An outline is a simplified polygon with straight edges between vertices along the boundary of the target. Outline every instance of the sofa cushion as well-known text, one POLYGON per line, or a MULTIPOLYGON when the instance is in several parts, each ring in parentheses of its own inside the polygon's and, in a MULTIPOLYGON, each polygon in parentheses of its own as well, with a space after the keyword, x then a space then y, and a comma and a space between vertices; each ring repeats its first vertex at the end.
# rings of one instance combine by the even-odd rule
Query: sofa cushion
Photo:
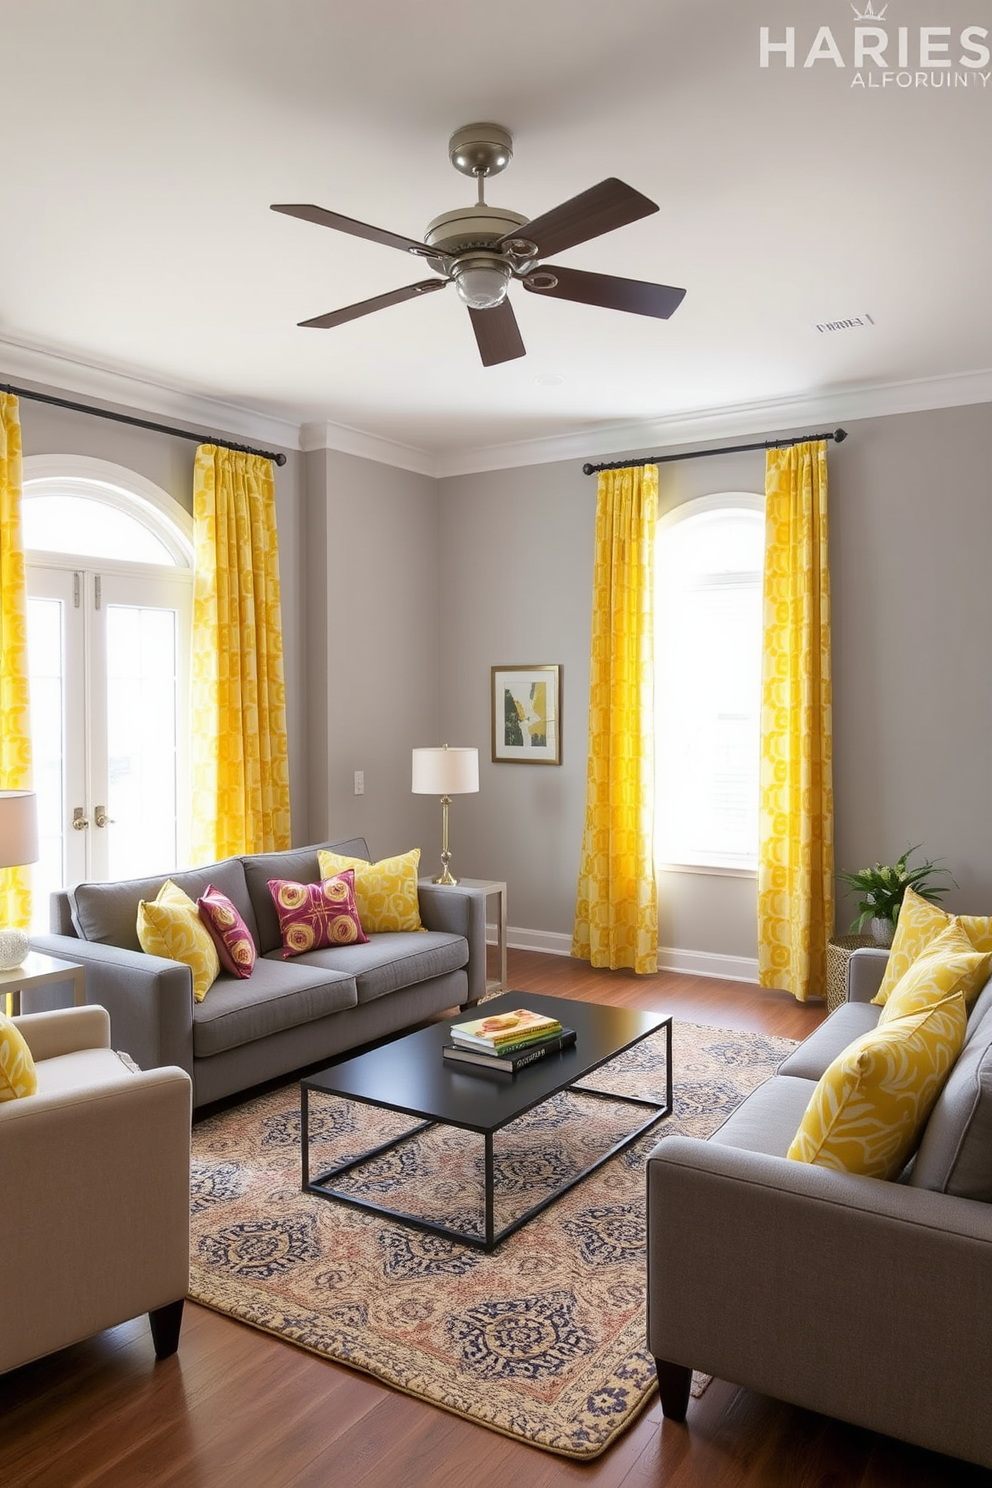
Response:
POLYGON ((197 910, 216 947, 221 967, 226 971, 241 978, 249 977, 257 958, 257 951, 248 928, 233 902, 212 884, 197 901, 197 910))
POLYGON ((351 867, 355 872, 355 890, 359 913, 363 926, 369 934, 392 932, 419 931, 422 927, 419 908, 418 879, 420 852, 419 848, 372 863, 322 849, 318 854, 321 873, 326 876, 351 867))
POLYGON ((886 967, 886 976, 872 1003, 883 1008, 883 1017, 889 1002, 899 993, 903 1006, 912 987, 912 998, 917 1006, 958 989, 963 993, 967 1002, 972 1002, 987 979, 992 953, 976 951, 971 941, 956 919, 952 917, 941 931, 930 939, 912 959, 897 981, 891 982, 892 957, 886 967))
POLYGON ((935 1104, 922 1139, 910 1179, 911 1185, 992 1203, 992 1010, 987 1010, 982 1018, 970 1029, 966 1043, 935 1104))
POLYGON ((194 999, 201 1002, 221 970, 216 944, 200 916, 196 904, 170 879, 166 879, 154 900, 138 902, 137 931, 141 949, 148 954, 180 962, 191 969, 194 999))
MULTIPOLYGON (((269 879, 284 879, 306 884, 317 882, 326 875, 321 873, 318 861, 318 846, 270 853, 247 855, 241 859, 248 895, 252 904, 257 932, 255 939, 261 955, 283 948, 278 918, 268 887, 269 879)), ((348 852, 366 850, 363 839, 348 839, 344 842, 321 845, 348 852)))
POLYGON ((916 1147, 932 1107, 963 1044, 967 1026, 964 994, 958 991, 922 1010, 894 1020, 856 1039, 832 1064, 817 1084, 787 1157, 837 1170, 889 1179, 897 1176, 916 1147))
POLYGON ((879 1009, 867 1003, 856 1002, 842 1004, 816 1029, 783 1060, 778 1069, 779 1074, 817 1081, 838 1056, 859 1036, 875 1028, 879 1017, 879 1009))
POLYGON ((353 977, 326 968, 259 958, 249 979, 243 980, 222 973, 205 1001, 195 1005, 193 1019, 193 1053, 196 1058, 208 1057, 357 1005, 357 993, 353 977))
MULTIPOLYGON (((459 969, 468 963, 468 944, 463 937, 443 932, 422 931, 378 934, 369 938, 366 944, 335 947, 311 952, 295 959, 292 964, 327 968, 354 978, 359 1003, 367 1003, 383 995, 459 969)), ((281 953, 271 952, 268 959, 274 959, 281 953)))
POLYGON ((141 949, 137 931, 137 911, 140 900, 153 900, 168 876, 194 902, 206 892, 211 883, 233 901, 257 944, 255 919, 247 889, 244 870, 239 859, 233 858, 204 868, 112 883, 80 883, 69 891, 72 921, 78 935, 83 939, 137 951, 141 949))
POLYGON ((974 1002, 988 978, 992 953, 975 951, 966 933, 953 920, 913 962, 891 991, 880 1011, 879 1026, 883 1026, 891 1020, 919 1010, 957 991, 962 993, 968 1006, 974 1002))
POLYGON ((13 1020, 0 1012, 0 1103, 35 1094, 38 1086, 36 1066, 29 1046, 13 1020))
POLYGON ((353 870, 346 870, 340 874, 318 882, 305 884, 283 879, 270 879, 268 885, 279 920, 283 946, 282 957, 288 959, 312 950, 368 941, 360 922, 355 901, 353 870))
POLYGON ((782 1074, 778 1074, 757 1087, 709 1138, 711 1142, 784 1159, 815 1088, 815 1081, 782 1074))

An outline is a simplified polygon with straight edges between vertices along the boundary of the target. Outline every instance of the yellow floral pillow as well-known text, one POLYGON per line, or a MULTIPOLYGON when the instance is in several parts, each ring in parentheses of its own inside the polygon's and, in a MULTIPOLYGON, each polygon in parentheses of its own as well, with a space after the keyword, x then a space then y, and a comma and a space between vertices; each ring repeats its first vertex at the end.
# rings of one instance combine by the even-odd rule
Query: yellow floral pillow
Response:
POLYGON ((937 935, 913 962, 888 997, 879 1016, 879 1025, 911 1012, 915 1012, 959 990, 969 1007, 988 978, 992 962, 992 951, 983 953, 974 949, 971 940, 953 917, 947 927, 937 935))
POLYGON ((177 961, 189 966, 192 972, 194 999, 201 1002, 220 971, 218 954, 214 941, 200 918, 196 904, 168 878, 153 901, 141 901, 138 906, 137 933, 140 945, 145 952, 177 961))
POLYGON ((29 1047, 14 1022, 4 1014, 0 1013, 0 1103, 18 1098, 33 1095, 37 1092, 37 1076, 35 1063, 29 1047))
POLYGON ((992 917, 968 916, 963 915, 957 917, 959 923, 971 941, 977 951, 992 951, 992 917))
POLYGON ((369 934, 396 931, 419 931, 424 928, 420 918, 417 884, 420 849, 414 849, 404 854, 372 863, 322 850, 318 854, 321 877, 327 879, 351 867, 355 872, 355 897, 362 928, 369 934))
POLYGON ((963 993, 957 991, 921 1010, 896 1018, 858 1037, 837 1057, 819 1081, 787 1155, 790 1159, 850 1172, 888 1179, 896 1177, 918 1144, 932 1107, 963 1045, 968 1020, 963 993))
POLYGON ((872 1001, 876 1005, 884 1005, 892 991, 913 962, 927 947, 931 941, 951 924, 951 916, 945 911, 916 893, 912 888, 906 888, 881 986, 872 1001))

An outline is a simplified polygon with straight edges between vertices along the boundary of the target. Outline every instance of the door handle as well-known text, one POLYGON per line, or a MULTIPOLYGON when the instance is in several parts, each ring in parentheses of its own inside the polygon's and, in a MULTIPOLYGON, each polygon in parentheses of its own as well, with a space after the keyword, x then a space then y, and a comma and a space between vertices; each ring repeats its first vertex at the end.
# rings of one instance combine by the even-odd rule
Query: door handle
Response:
POLYGON ((101 828, 114 823, 114 819, 109 817, 103 805, 97 805, 95 809, 94 819, 96 827, 101 828))
POLYGON ((85 830, 89 825, 89 821, 85 814, 83 807, 77 807, 73 809, 72 828, 77 831, 85 830))

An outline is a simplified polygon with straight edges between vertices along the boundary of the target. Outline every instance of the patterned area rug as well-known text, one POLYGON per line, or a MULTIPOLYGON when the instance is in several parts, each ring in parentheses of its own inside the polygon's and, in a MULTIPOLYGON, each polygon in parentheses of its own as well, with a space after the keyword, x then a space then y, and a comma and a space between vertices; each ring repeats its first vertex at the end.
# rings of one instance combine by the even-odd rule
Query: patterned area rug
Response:
MULTIPOLYGON (((295 1084, 198 1124, 193 1131, 192 1299, 503 1434, 563 1456, 587 1460, 600 1455, 646 1406, 656 1389, 655 1365, 645 1346, 645 1157, 657 1140, 674 1131, 706 1137, 772 1070, 793 1045, 789 1040, 676 1022, 674 1030, 675 1112, 489 1254, 301 1191, 299 1090, 295 1084)), ((635 1108, 574 1089, 514 1122, 495 1137, 498 1226, 639 1124, 635 1108)), ((482 1138, 448 1128, 435 1127, 356 1170, 351 1182, 390 1207, 471 1231, 479 1228, 482 1190, 482 1138)), ((415 1124, 408 1119, 328 1096, 311 1101, 312 1162, 342 1161, 415 1124)), ((597 1088, 664 1097, 664 1038, 656 1034, 596 1073, 597 1088)))

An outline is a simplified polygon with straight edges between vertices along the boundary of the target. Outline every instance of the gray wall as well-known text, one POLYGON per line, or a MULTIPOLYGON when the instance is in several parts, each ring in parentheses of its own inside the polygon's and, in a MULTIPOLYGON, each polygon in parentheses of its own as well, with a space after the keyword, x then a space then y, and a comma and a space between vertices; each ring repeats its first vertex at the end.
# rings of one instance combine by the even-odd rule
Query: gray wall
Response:
POLYGON ((306 456, 304 585, 309 649, 307 674, 309 841, 344 835, 364 835, 375 858, 421 846, 426 868, 440 852, 439 803, 411 794, 411 752, 414 747, 439 743, 437 632, 439 607, 437 490, 432 479, 348 455, 322 450, 306 456), (364 771, 365 795, 354 795, 354 771, 364 771))
MULTIPOLYGON (((829 449, 833 612, 836 862, 845 869, 892 858, 916 842, 949 865, 959 885, 945 902, 965 913, 992 906, 992 787, 988 759, 992 712, 988 638, 992 632, 992 590, 985 573, 992 544, 992 407, 979 406, 849 422, 849 441, 829 449)), ((551 935, 561 949, 570 937, 583 817, 595 481, 570 462, 448 479, 441 483, 442 560, 450 602, 440 639, 441 718, 451 743, 479 743, 484 759, 480 796, 453 805, 453 850, 463 872, 508 880, 510 924, 551 935), (562 768, 489 764, 489 667, 494 663, 558 661, 566 667, 562 768)), ((702 971, 756 956, 754 879, 667 872, 660 876, 660 945, 683 952, 676 962, 702 971)), ((662 509, 710 491, 763 489, 764 456, 759 452, 661 466, 662 509)), ((837 929, 845 931, 853 910, 842 896, 837 929)))
MULTIPOLYGON (((337 452, 294 453, 276 476, 283 592, 294 840, 363 834, 377 857, 420 845, 428 872, 440 866, 439 803, 410 793, 410 750, 424 744, 476 745, 480 752, 480 791, 451 805, 451 843, 455 873, 509 882, 509 918, 519 941, 568 950, 584 813, 589 644, 595 485, 576 460, 437 481, 337 452), (490 667, 555 661, 564 667, 563 763, 559 768, 490 762, 490 667), (354 770, 365 770, 366 794, 353 796, 354 770)), ((946 901, 951 909, 981 913, 992 907, 992 785, 987 742, 992 735, 992 684, 988 659, 992 597, 987 571, 992 542, 992 404, 849 422, 850 439, 829 452, 833 607, 836 861, 844 869, 893 858, 914 842, 949 865, 958 883, 946 901)), ((706 873, 660 875, 660 942, 687 968, 745 974, 756 953, 754 880, 706 873)), ((189 508, 193 444, 25 401, 20 405, 25 453, 84 453, 137 469, 189 508)), ((754 453, 661 466, 662 509, 708 492, 763 488, 763 455, 754 453)), ((846 931, 851 906, 842 901, 837 928, 846 931)))

